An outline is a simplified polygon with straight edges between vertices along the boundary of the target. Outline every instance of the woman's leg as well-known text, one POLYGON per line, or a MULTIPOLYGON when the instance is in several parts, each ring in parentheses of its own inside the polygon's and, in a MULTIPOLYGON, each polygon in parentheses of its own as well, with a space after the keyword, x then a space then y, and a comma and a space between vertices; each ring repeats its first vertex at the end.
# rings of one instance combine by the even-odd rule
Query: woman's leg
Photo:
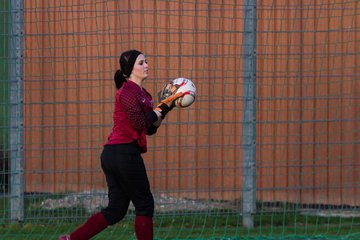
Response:
POLYGON ((150 186, 143 159, 135 146, 134 148, 134 152, 129 155, 128 161, 123 161, 121 165, 121 169, 123 178, 121 184, 126 191, 128 195, 133 203, 135 207, 136 216, 135 221, 135 229, 136 235, 138 240, 153 240, 153 223, 152 219, 154 212, 154 201, 153 196, 150 189, 150 186))
POLYGON ((108 206, 101 211, 104 215, 110 226, 118 222, 124 218, 127 212, 130 202, 127 192, 122 183, 123 182, 122 165, 123 160, 128 158, 127 155, 127 147, 122 145, 114 145, 110 146, 105 146, 104 150, 101 156, 101 165, 105 175, 108 188, 108 206))
POLYGON ((152 217, 147 216, 143 216, 137 215, 135 219, 135 232, 138 240, 152 240, 153 238, 153 224, 152 217))
POLYGON ((85 223, 70 234, 70 239, 73 240, 87 240, 94 236, 103 230, 108 226, 108 223, 104 216, 101 212, 99 212, 90 217, 85 223))
POLYGON ((81 226, 73 231, 70 235, 70 240, 87 240, 94 236, 103 230, 109 225, 112 225, 121 220, 126 214, 130 201, 126 194, 122 191, 121 186, 118 182, 118 174, 114 171, 114 167, 117 159, 116 150, 115 146, 105 146, 101 155, 101 165, 105 175, 108 187, 108 195, 109 201, 108 206, 101 211, 97 213, 92 216, 81 226))

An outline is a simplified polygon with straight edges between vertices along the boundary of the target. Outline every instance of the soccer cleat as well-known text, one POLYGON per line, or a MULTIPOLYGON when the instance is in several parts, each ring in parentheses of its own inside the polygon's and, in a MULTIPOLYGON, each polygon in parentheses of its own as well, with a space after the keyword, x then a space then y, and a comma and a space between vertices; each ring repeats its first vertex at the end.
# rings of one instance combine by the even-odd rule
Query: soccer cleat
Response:
POLYGON ((63 235, 59 237, 59 240, 71 240, 69 235, 63 235))

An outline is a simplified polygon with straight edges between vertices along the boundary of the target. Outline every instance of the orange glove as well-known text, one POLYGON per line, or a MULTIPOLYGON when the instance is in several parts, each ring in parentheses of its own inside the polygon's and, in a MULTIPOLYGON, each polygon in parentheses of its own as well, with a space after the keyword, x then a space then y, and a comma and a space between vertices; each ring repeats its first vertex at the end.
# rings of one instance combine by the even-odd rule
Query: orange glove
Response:
POLYGON ((155 112, 156 111, 160 112, 162 120, 163 119, 164 119, 166 114, 173 109, 174 105, 174 101, 179 98, 183 96, 185 94, 181 92, 173 94, 166 98, 161 101, 159 105, 155 108, 155 112))
POLYGON ((179 98, 183 96, 184 94, 185 93, 180 92, 178 93, 177 93, 173 95, 171 95, 160 102, 165 104, 169 107, 172 107, 174 105, 174 101, 179 98))
POLYGON ((175 85, 171 82, 164 84, 164 86, 162 90, 158 92, 158 96, 159 102, 160 102, 165 99, 174 94, 180 86, 176 84, 175 85))

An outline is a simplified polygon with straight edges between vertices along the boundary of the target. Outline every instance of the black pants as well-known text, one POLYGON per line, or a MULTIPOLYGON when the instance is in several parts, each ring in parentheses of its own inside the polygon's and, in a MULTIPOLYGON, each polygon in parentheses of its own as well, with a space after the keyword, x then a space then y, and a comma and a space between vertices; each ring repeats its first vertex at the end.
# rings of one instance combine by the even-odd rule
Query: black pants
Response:
POLYGON ((109 199, 108 206, 101 211, 110 225, 112 225, 123 219, 127 212, 131 200, 135 208, 136 215, 147 216, 152 217, 154 212, 154 200, 151 192, 144 162, 138 149, 135 144, 120 144, 118 145, 106 145, 103 150, 101 156, 101 165, 106 177, 108 188, 108 197, 109 199))

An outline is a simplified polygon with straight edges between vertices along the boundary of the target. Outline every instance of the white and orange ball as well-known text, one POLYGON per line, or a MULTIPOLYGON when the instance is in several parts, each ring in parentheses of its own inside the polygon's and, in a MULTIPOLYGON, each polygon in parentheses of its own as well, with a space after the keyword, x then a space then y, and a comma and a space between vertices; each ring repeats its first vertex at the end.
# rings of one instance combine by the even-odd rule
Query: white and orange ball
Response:
POLYGON ((179 108, 184 108, 188 107, 194 103, 196 96, 196 87, 194 83, 189 79, 181 77, 173 80, 172 83, 174 85, 178 85, 179 87, 176 92, 182 92, 185 94, 184 95, 176 100, 175 101, 175 106, 179 108))

